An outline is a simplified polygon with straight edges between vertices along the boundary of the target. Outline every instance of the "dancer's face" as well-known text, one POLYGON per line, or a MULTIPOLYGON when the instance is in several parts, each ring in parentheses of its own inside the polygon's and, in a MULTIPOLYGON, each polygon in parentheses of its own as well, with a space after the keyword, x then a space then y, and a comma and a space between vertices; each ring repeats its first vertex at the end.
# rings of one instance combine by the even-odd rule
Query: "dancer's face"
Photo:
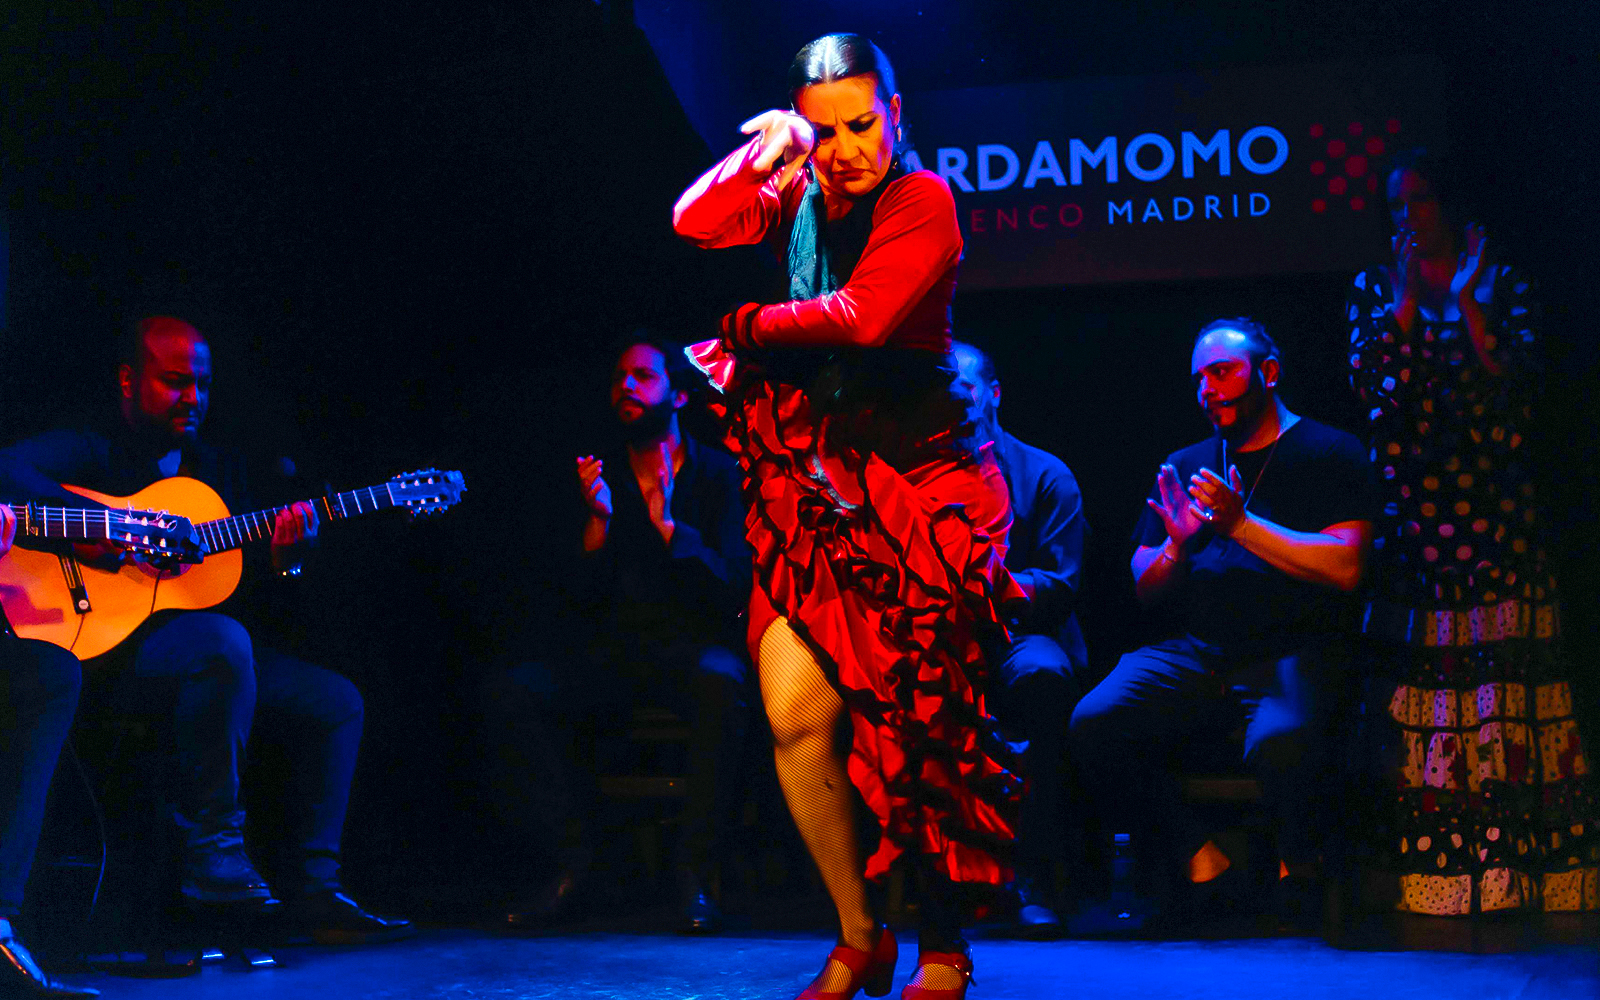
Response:
POLYGON ((892 96, 887 106, 877 93, 878 81, 876 74, 865 74, 805 87, 795 98, 795 110, 810 122, 816 135, 811 162, 821 188, 831 196, 856 198, 870 193, 886 175, 892 163, 901 105, 899 94, 892 96))

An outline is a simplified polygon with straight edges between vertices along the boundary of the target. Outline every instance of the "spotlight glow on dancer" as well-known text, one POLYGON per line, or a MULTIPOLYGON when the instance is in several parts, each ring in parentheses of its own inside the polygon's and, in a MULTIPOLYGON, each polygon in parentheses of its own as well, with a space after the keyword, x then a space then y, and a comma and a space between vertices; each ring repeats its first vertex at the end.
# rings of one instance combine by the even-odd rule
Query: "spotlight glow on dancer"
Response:
POLYGON ((909 1000, 957 1000, 965 995, 973 965, 960 932, 961 915, 1011 876, 1004 858, 1020 783, 999 761, 1004 755, 981 695, 982 639, 1003 633, 1002 622, 1026 595, 1002 566, 1011 513, 1004 481, 993 459, 974 444, 963 401, 952 393, 950 306, 962 244, 949 187, 930 171, 904 172, 899 161, 901 101, 885 54, 861 35, 829 35, 802 48, 789 70, 792 111, 773 110, 744 123, 753 138, 697 180, 674 206, 679 235, 705 248, 771 241, 788 263, 789 302, 745 305, 723 319, 723 338, 691 347, 690 355, 721 390, 726 439, 743 467, 756 574, 749 629, 786 800, 839 912, 840 942, 802 1000, 831 1000, 889 992, 897 942, 872 911, 864 878, 879 878, 899 859, 915 864, 922 896, 918 970, 901 995, 909 1000), (863 864, 856 844, 853 783, 882 826, 880 845, 863 864), (849 728, 847 752, 835 737, 849 728))

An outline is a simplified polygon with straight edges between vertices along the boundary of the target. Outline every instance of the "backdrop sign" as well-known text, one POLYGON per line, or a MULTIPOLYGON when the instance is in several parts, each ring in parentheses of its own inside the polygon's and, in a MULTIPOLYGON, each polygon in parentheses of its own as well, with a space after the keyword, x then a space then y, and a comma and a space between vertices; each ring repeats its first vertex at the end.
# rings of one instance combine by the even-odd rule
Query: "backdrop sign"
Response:
POLYGON ((1376 64, 1328 64, 1287 68, 1233 70, 1207 75, 1091 79, 907 95, 906 115, 918 153, 913 163, 941 174, 953 189, 966 246, 961 285, 985 288, 1213 277, 1349 269, 1365 265, 1381 250, 1385 203, 1381 166, 1396 149, 1442 143, 1442 66, 1430 57, 1376 64))

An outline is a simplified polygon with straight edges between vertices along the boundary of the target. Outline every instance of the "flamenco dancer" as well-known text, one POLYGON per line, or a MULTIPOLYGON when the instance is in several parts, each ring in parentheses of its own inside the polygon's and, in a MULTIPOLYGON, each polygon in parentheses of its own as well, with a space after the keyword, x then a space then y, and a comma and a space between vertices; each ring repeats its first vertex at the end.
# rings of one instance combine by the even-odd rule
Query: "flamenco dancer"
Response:
POLYGON ((788 262, 789 302, 745 305, 723 319, 721 339, 693 346, 689 354, 720 390, 727 442, 741 462, 756 572, 749 627, 785 798, 839 913, 839 945, 799 1000, 839 1000, 888 994, 897 956, 896 939, 874 914, 866 887, 900 858, 915 865, 922 894, 918 965, 903 1000, 961 1000, 971 979, 972 961, 960 931, 961 914, 1011 876, 1004 859, 1021 785, 1007 768, 981 693, 982 641, 1005 633, 1002 624, 1027 596, 1003 568, 1010 504, 999 468, 972 440, 962 401, 952 394, 950 307, 962 243, 948 186, 932 172, 904 172, 897 157, 902 104, 887 57, 866 37, 827 35, 800 49, 788 72, 792 111, 770 110, 741 127, 754 137, 697 180, 674 206, 674 227, 683 238, 707 248, 771 241, 788 262), (853 809, 856 790, 882 826, 877 850, 862 864, 853 809))

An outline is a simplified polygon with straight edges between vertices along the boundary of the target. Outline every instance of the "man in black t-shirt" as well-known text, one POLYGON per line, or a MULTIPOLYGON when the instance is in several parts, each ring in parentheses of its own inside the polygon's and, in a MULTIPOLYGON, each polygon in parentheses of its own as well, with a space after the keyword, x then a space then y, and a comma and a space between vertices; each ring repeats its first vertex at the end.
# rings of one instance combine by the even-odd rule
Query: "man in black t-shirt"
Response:
POLYGON ((1132 567, 1140 602, 1172 613, 1179 628, 1174 638, 1129 653, 1077 706, 1070 727, 1073 752, 1087 781, 1101 784, 1108 799, 1124 793, 1163 843, 1178 850, 1193 883, 1211 881, 1231 864, 1163 783, 1177 752, 1209 739, 1218 744, 1241 720, 1245 723, 1244 764, 1258 776, 1278 816, 1279 870, 1299 879, 1316 875, 1316 772, 1325 724, 1342 679, 1329 653, 1344 632, 1381 502, 1366 452, 1353 436, 1291 413, 1275 392, 1282 369, 1276 345, 1259 325, 1247 319, 1217 320, 1199 331, 1191 364, 1199 402, 1218 432, 1215 437, 1173 453, 1162 466, 1136 533, 1132 567))

